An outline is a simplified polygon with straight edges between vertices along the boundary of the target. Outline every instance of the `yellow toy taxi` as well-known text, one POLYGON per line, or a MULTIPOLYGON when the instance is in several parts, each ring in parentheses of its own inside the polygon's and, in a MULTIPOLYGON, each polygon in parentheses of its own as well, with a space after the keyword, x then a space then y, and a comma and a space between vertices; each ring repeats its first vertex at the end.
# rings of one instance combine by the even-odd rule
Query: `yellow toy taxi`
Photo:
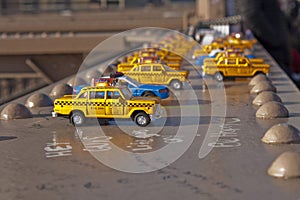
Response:
POLYGON ((240 57, 222 57, 216 62, 210 61, 212 60, 206 60, 205 58, 202 68, 202 76, 212 76, 218 81, 223 81, 224 77, 250 77, 255 75, 261 73, 268 75, 270 69, 270 65, 269 64, 261 63, 255 63, 251 62, 248 58, 242 56, 240 57))
POLYGON ((153 120, 160 117, 161 110, 158 98, 140 97, 132 97, 131 93, 127 87, 102 86, 94 87, 89 86, 82 89, 81 90, 78 95, 65 95, 64 97, 56 99, 54 102, 54 108, 52 114, 54 117, 59 115, 68 116, 70 120, 70 122, 76 126, 80 126, 84 124, 86 118, 103 118, 107 119, 118 118, 131 118, 138 126, 145 127, 153 120))
POLYGON ((137 80, 138 82, 146 84, 156 84, 169 85, 175 89, 177 90, 182 89, 183 85, 183 84, 187 79, 189 72, 190 71, 179 70, 181 71, 175 71, 171 69, 166 65, 161 63, 154 63, 150 64, 139 64, 134 67, 129 71, 119 71, 130 77, 137 80))

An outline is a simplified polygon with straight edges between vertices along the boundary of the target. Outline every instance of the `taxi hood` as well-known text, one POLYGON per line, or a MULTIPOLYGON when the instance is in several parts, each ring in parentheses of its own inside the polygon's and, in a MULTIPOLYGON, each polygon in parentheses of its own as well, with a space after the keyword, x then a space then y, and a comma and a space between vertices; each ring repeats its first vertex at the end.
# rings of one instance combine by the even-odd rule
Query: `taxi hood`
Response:
POLYGON ((77 96, 75 95, 64 95, 63 97, 55 99, 58 100, 71 100, 77 96))

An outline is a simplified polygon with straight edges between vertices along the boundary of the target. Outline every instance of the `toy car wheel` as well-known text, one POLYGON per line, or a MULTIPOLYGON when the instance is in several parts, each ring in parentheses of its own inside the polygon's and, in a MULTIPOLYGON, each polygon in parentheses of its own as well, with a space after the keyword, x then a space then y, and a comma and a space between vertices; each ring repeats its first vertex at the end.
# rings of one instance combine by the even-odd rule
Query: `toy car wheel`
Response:
POLYGON ((152 92, 146 92, 142 95, 145 97, 155 97, 156 95, 152 92))
POLYGON ((173 80, 170 85, 172 86, 170 87, 172 87, 176 90, 178 90, 182 88, 182 82, 181 82, 178 80, 173 80))
POLYGON ((83 113, 81 112, 73 112, 70 118, 71 123, 75 126, 81 126, 83 125, 85 121, 85 117, 83 113))
POLYGON ((224 77, 222 73, 218 72, 214 75, 214 77, 215 79, 220 82, 223 81, 224 77))
POLYGON ((136 114, 134 118, 134 122, 139 126, 143 127, 147 126, 150 122, 150 118, 149 115, 143 112, 140 112, 136 114))

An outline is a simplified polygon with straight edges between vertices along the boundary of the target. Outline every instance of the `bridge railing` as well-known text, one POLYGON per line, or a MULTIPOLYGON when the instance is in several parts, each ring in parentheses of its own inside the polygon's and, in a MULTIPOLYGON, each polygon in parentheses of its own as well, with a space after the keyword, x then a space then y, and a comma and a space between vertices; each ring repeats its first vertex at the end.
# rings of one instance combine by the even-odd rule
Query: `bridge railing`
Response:
POLYGON ((72 11, 80 11, 89 10, 87 11, 94 10, 105 9, 111 6, 121 9, 125 9, 125 0, 2 0, 0 5, 1 9, 1 14, 6 14, 27 13, 25 12, 32 13, 49 12, 72 11))

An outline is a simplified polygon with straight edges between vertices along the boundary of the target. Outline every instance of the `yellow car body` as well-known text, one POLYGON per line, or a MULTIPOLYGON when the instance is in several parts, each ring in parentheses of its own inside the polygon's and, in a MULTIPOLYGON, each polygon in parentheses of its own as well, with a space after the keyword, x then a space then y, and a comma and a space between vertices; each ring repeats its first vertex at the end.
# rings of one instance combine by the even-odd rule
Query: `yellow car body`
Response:
POLYGON ((224 77, 250 77, 255 75, 259 73, 262 73, 268 75, 270 69, 270 65, 269 64, 261 63, 255 63, 251 62, 248 58, 244 57, 221 57, 217 62, 213 62, 210 60, 204 60, 204 64, 202 67, 202 75, 205 76, 214 76, 218 81, 222 81, 224 77))
POLYGON ((60 115, 69 116, 72 123, 76 125, 82 125, 82 123, 78 123, 71 118, 76 114, 82 117, 81 121, 84 121, 85 118, 130 118, 134 119, 136 115, 142 113, 142 115, 148 119, 146 124, 137 124, 140 126, 148 125, 154 117, 158 116, 160 107, 159 100, 155 98, 139 97, 131 97, 131 92, 125 87, 116 87, 110 86, 92 87, 89 86, 82 89, 78 95, 65 95, 64 97, 56 99, 54 103, 53 115, 60 115))
POLYGON ((151 64, 139 64, 134 67, 129 71, 121 71, 121 72, 130 77, 137 80, 138 82, 146 84, 155 84, 170 85, 175 89, 181 89, 183 85, 183 84, 187 79, 189 72, 184 70, 177 71, 170 69, 167 65, 159 63, 153 63, 151 64))

